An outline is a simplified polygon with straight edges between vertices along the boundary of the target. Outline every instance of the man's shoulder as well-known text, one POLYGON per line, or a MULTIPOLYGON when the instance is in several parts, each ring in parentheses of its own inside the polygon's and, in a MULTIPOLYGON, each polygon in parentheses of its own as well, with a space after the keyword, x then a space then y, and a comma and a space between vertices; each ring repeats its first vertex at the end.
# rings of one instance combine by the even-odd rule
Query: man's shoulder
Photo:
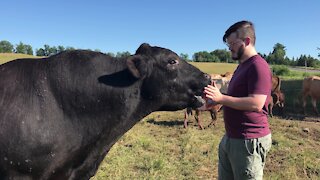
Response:
POLYGON ((254 57, 253 56, 252 65, 260 67, 268 67, 269 69, 269 65, 265 59, 259 55, 258 55, 254 57))
POLYGON ((255 61, 262 61, 267 62, 263 57, 258 54, 254 56, 251 58, 255 61))

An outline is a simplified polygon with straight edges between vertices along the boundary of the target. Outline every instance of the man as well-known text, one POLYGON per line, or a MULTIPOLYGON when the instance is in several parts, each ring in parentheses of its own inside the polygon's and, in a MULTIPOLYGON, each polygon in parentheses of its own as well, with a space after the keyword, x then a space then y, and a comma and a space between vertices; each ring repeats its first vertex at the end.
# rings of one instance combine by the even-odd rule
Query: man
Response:
POLYGON ((208 99, 221 104, 224 106, 224 120, 226 133, 222 139, 219 146, 219 179, 263 179, 263 170, 266 159, 266 155, 271 147, 271 133, 268 122, 268 103, 270 98, 272 77, 270 69, 267 63, 257 52, 255 48, 255 30, 252 22, 246 21, 241 21, 232 25, 225 33, 222 40, 227 44, 234 60, 238 60, 239 64, 230 82, 226 96, 223 94, 213 85, 208 85, 204 91, 208 99))

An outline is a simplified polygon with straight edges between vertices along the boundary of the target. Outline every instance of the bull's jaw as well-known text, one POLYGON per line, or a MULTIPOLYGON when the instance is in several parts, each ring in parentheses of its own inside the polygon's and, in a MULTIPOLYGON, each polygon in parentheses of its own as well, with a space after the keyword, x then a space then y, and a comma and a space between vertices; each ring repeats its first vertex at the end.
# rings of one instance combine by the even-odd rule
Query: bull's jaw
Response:
POLYGON ((195 102, 193 104, 195 105, 192 107, 197 108, 198 108, 204 105, 205 105, 205 99, 202 98, 202 96, 196 96, 195 94, 194 99, 195 97, 195 102))
POLYGON ((180 101, 180 103, 173 104, 169 104, 163 105, 156 110, 157 111, 175 111, 184 109, 188 107, 195 108, 201 107, 201 106, 205 105, 205 100, 200 96, 193 95, 192 98, 191 102, 187 103, 186 102, 188 101, 180 101))

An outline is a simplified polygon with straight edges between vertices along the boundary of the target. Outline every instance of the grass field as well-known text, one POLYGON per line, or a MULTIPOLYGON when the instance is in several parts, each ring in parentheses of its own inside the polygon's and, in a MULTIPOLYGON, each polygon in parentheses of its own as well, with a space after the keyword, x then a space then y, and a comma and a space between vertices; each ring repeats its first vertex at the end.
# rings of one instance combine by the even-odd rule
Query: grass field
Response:
POLYGON ((29 55, 24 54, 10 53, 0 53, 0 64, 2 64, 15 59, 24 58, 41 58, 41 57, 29 55))
MULTIPOLYGON (((117 141, 101 164, 97 173, 91 180, 143 179, 217 179, 217 171, 218 159, 217 152, 219 142, 224 133, 224 126, 222 114, 219 113, 217 125, 200 131, 192 118, 189 119, 189 126, 187 129, 183 128, 184 111, 177 111, 175 112, 155 112, 146 117, 137 124, 129 131, 117 141)), ((300 116, 301 108, 301 103, 299 98, 302 84, 302 78, 300 79, 294 79, 284 80, 281 87, 286 96, 286 112, 291 115, 284 119, 276 116, 270 119, 270 123, 273 139, 273 145, 267 159, 264 179, 277 180, 285 180, 320 179, 320 118, 312 116, 313 121, 306 121, 300 116), (291 114, 299 115, 295 116, 291 114)), ((222 74, 226 72, 233 72, 238 64, 208 63, 191 63, 203 71, 209 73, 217 73, 222 74)), ((0 64, 10 60, 23 57, 15 57, 8 55, 0 54, 0 64)), ((202 118, 205 124, 209 124, 210 120, 210 113, 203 113, 202 118)), ((308 113, 311 114, 310 103, 308 103, 308 113)))
POLYGON ((193 62, 189 63, 197 67, 204 72, 208 73, 209 74, 225 74, 227 72, 234 72, 238 64, 232 63, 204 63, 193 62))
MULTIPOLYGON (((91 180, 118 179, 216 179, 217 175, 218 155, 217 157, 218 144, 224 133, 224 126, 221 113, 219 115, 217 125, 200 131, 191 117, 188 129, 183 129, 183 111, 176 112, 160 112, 152 113, 137 124, 118 141, 112 148, 104 160, 97 173, 91 180)), ((271 127, 273 135, 273 145, 268 157, 265 172, 265 179, 293 180, 308 179, 319 179, 320 175, 320 144, 319 140, 320 136, 320 123, 312 122, 304 122, 297 120, 285 120, 275 117, 270 120, 271 127)), ((209 124, 210 120, 210 113, 205 113, 201 116, 205 124, 209 124)))

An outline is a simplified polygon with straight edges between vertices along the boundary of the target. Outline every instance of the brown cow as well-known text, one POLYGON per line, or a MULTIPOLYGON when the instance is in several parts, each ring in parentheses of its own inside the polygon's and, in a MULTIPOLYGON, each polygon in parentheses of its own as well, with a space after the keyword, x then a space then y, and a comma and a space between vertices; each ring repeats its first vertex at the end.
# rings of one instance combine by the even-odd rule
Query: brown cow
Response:
MULTIPOLYGON (((216 104, 214 105, 206 105, 201 108, 194 109, 195 111, 195 116, 194 114, 195 120, 196 120, 198 125, 201 130, 204 129, 202 122, 200 118, 200 113, 203 111, 209 111, 212 119, 211 123, 207 126, 215 125, 215 123, 217 119, 217 115, 220 110, 222 106, 221 104, 216 104)), ((188 124, 188 118, 191 114, 192 116, 192 108, 187 108, 185 112, 185 114, 184 127, 187 128, 188 124)))
POLYGON ((269 105, 269 114, 272 118, 273 116, 273 108, 274 106, 278 106, 280 109, 280 114, 284 115, 283 114, 283 111, 284 107, 285 97, 283 93, 280 89, 281 87, 281 78, 276 75, 272 75, 272 82, 271 97, 270 101, 268 107, 269 105))
POLYGON ((276 91, 280 91, 281 84, 281 80, 277 75, 273 75, 272 78, 272 92, 276 91))
POLYGON ((225 77, 230 79, 230 81, 233 75, 233 73, 227 72, 225 74, 221 74, 222 77, 225 77))
MULTIPOLYGON (((205 102, 207 103, 203 106, 199 108, 193 109, 194 111, 195 109, 195 116, 194 114, 195 119, 197 122, 200 129, 204 129, 200 117, 201 112, 204 111, 209 111, 212 119, 211 123, 207 126, 215 125, 217 119, 217 115, 220 110, 222 106, 221 104, 214 104, 214 102, 208 102, 210 103, 205 102)), ((227 92, 228 86, 233 74, 228 72, 224 74, 211 74, 211 79, 220 90, 221 93, 226 94, 227 92)), ((187 128, 188 122, 188 118, 191 114, 192 116, 192 108, 187 108, 185 112, 184 127, 187 128)))
POLYGON ((274 106, 278 106, 280 109, 280 114, 283 115, 283 111, 285 102, 285 97, 284 93, 283 93, 280 90, 272 92, 272 94, 269 104, 269 114, 272 118, 273 116, 273 108, 274 106))
POLYGON ((307 103, 306 100, 309 95, 311 97, 311 101, 313 106, 313 109, 317 116, 318 115, 319 115, 316 104, 318 102, 316 101, 320 99, 320 77, 318 76, 312 76, 305 78, 303 81, 303 103, 304 115, 306 112, 305 108, 307 103))
POLYGON ((221 93, 226 94, 227 94, 227 90, 229 85, 229 81, 230 82, 233 75, 233 73, 227 72, 224 74, 212 74, 210 75, 211 77, 212 82, 215 82, 216 86, 219 88, 221 93))
POLYGON ((213 79, 221 79, 222 77, 222 75, 220 74, 210 74, 212 80, 213 79))
POLYGON ((226 74, 211 74, 210 73, 211 79, 220 79, 224 77, 230 80, 231 80, 231 79, 233 75, 233 73, 229 72, 224 73, 226 74))

